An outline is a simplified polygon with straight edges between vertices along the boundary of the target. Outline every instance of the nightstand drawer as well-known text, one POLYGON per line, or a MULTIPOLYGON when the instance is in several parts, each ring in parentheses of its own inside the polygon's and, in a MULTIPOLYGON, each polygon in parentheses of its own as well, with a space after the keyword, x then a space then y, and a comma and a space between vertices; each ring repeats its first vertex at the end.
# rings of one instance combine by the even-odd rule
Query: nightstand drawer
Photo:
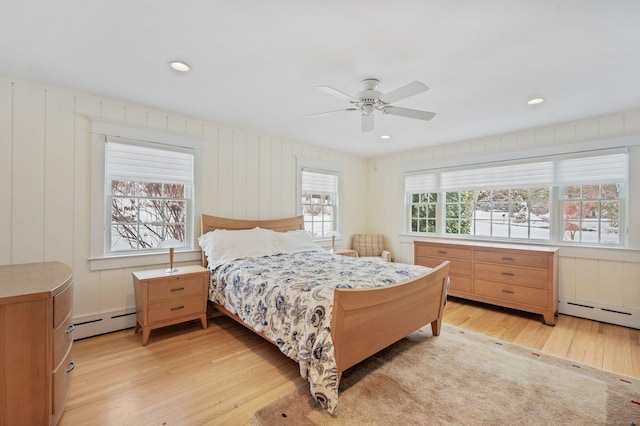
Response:
POLYGON ((205 311, 204 298, 200 295, 196 295, 174 300, 165 301, 149 305, 148 311, 149 319, 149 323, 154 323, 180 317, 190 315, 197 314, 205 311))
POLYGON ((165 281, 157 281, 149 284, 148 289, 148 299, 150 303, 165 300, 169 300, 182 297, 197 295, 201 296, 204 292, 204 287, 202 275, 189 277, 179 276, 173 277, 169 280, 165 281))
POLYGON ((542 289, 485 281, 476 279, 474 283, 476 294, 496 299, 523 304, 543 307, 547 305, 548 294, 547 290, 542 289))

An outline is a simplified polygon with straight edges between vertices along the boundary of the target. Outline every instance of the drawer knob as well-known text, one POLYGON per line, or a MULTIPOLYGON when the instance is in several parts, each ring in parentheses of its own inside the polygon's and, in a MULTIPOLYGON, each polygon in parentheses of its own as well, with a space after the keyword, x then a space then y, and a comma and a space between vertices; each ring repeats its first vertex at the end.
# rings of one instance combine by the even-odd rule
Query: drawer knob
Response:
POLYGON ((502 275, 509 276, 515 276, 515 274, 510 272, 502 272, 502 275))
POLYGON ((438 250, 437 253, 442 254, 447 254, 447 251, 445 250, 438 250))
POLYGON ((514 291, 505 289, 503 289, 502 292, 505 293, 510 294, 514 294, 514 291))
POLYGON ((171 311, 174 311, 179 310, 184 308, 184 305, 176 307, 174 307, 170 308, 171 311))
POLYGON ((178 288, 173 288, 169 291, 174 292, 185 290, 184 289, 184 287, 176 287, 178 288))
POLYGON ((74 361, 71 361, 68 366, 66 370, 67 373, 69 373, 75 368, 75 364, 76 365, 74 361))
POLYGON ((65 332, 66 334, 70 334, 74 331, 75 327, 75 325, 74 324, 70 324, 68 328, 67 328, 65 332))
POLYGON ((502 260, 509 261, 514 261, 515 259, 511 257, 502 257, 502 260))

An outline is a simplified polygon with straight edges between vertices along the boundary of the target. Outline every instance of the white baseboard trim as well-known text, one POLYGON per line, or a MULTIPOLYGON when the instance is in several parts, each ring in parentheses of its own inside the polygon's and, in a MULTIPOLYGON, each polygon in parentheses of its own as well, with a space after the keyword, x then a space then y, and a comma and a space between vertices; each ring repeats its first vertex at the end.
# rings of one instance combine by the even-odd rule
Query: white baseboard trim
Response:
POLYGON ((135 327, 136 317, 135 308, 131 308, 123 311, 115 311, 74 318, 73 320, 75 327, 73 334, 75 340, 107 333, 124 329, 135 327))
POLYGON ((568 298, 560 297, 559 302, 559 313, 593 320, 608 323, 624 326, 637 329, 640 329, 640 310, 636 309, 595 303, 588 301, 582 301, 568 298))

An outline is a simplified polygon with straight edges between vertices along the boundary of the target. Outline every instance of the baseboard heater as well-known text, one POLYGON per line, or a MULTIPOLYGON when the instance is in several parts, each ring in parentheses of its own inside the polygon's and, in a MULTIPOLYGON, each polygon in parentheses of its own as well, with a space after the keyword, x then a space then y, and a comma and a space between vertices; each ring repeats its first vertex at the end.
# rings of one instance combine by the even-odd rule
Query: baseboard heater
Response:
POLYGON ((620 325, 636 329, 640 328, 640 310, 631 308, 593 304, 583 301, 578 301, 560 298, 559 305, 559 312, 565 314, 613 324, 620 325))
POLYGON ((86 316, 74 318, 74 340, 76 340, 120 330, 131 328, 135 327, 136 317, 135 308, 123 311, 117 311, 86 316))

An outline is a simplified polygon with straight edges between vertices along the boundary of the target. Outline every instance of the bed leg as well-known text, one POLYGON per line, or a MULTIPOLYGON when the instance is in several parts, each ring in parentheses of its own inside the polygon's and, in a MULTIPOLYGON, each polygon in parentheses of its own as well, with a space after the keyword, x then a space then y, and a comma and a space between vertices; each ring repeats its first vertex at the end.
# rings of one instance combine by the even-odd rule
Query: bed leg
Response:
POLYGON ((435 336, 439 336, 441 328, 441 319, 437 319, 437 320, 431 322, 432 332, 433 335, 435 336))

